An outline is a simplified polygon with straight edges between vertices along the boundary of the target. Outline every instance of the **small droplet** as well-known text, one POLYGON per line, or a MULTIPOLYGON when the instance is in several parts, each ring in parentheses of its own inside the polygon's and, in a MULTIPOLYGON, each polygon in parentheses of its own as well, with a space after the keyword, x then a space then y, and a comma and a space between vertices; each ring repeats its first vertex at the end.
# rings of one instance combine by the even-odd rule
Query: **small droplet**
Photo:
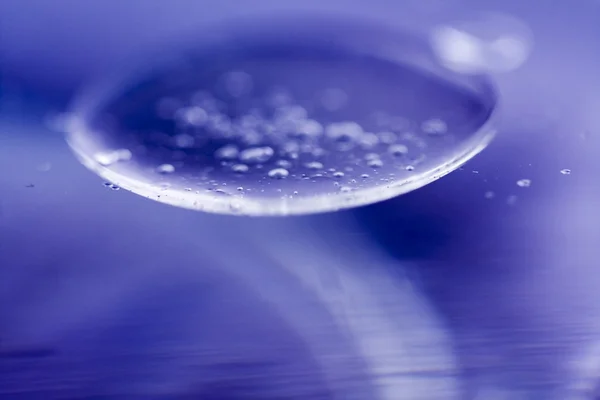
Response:
POLYGON ((292 163, 290 161, 286 160, 278 160, 276 163, 276 165, 282 168, 288 169, 292 167, 292 163))
POLYGON ((199 127, 204 125, 208 119, 208 114, 203 108, 195 106, 191 106, 193 107, 188 107, 177 110, 176 114, 176 118, 188 125, 199 127))
POLYGON ((106 187, 116 191, 120 190, 120 187, 116 185, 109 182, 105 182, 104 185, 106 187))
POLYGON ((314 170, 319 170, 323 168, 323 164, 319 162, 314 161, 306 164, 305 163, 306 168, 314 170))
POLYGON ((297 105, 289 105, 278 108, 275 113, 275 120, 281 123, 292 122, 296 122, 305 120, 308 116, 308 111, 304 107, 297 105))
POLYGON ((531 186, 531 180, 527 179, 520 179, 522 180, 518 180, 516 184, 520 187, 527 187, 531 186))
POLYGON ((366 179, 370 178, 369 177, 369 175, 367 174, 363 174, 362 173, 361 178, 366 179))
POLYGON ((368 161, 367 165, 372 168, 379 168, 383 166, 383 162, 382 160, 377 158, 378 159, 372 159, 368 161))
POLYGON ((188 148, 193 146, 195 141, 193 136, 186 134, 179 134, 174 137, 175 145, 180 148, 188 148))
POLYGON ((342 186, 339 188, 340 192, 342 192, 347 193, 352 191, 352 188, 348 186, 342 186))
POLYGON ((162 164, 156 168, 156 171, 161 174, 169 174, 174 172, 175 171, 175 167, 173 165, 169 164, 162 164))
POLYGON ((394 156, 398 157, 406 155, 409 151, 407 146, 400 144, 394 144, 396 145, 391 145, 388 149, 389 152, 394 156))
POLYGON ((272 157, 274 153, 273 149, 270 147, 253 147, 255 148, 250 148, 242 151, 239 157, 241 161, 248 163, 260 163, 268 161, 272 157))
POLYGON ((229 193, 222 189, 210 189, 208 190, 215 194, 221 196, 232 196, 229 193))
POLYGON ((571 170, 569 169, 563 169, 559 172, 564 175, 569 175, 571 174, 571 170))
POLYGON ((322 125, 317 121, 308 119, 310 120, 302 120, 297 122, 296 133, 299 136, 311 137, 315 137, 321 135, 324 129, 322 125))
POLYGON ((371 148, 375 146, 379 143, 379 138, 376 134, 372 133, 365 133, 360 137, 359 141, 360 145, 366 148, 371 148))
POLYGON ((239 151, 237 147, 233 145, 226 145, 216 150, 215 154, 214 154, 217 159, 230 160, 235 159, 239 156, 239 151))
POLYGON ((431 119, 424 122, 421 127, 422 131, 427 134, 432 135, 444 135, 447 131, 447 124, 443 120, 435 118, 436 119, 431 119))
POLYGON ((338 123, 333 123, 327 126, 326 131, 326 135, 331 139, 337 142, 350 142, 355 141, 358 137, 362 135, 363 131, 362 127, 358 124, 354 122, 340 122, 338 123))
POLYGON ((413 171, 414 171, 415 167, 411 165, 409 165, 405 167, 405 170, 410 172, 413 171))
POLYGON ((275 179, 281 179, 286 177, 289 175, 289 171, 283 168, 276 168, 269 171, 268 174, 269 177, 275 179))
POLYGON ((343 172, 339 171, 338 172, 334 172, 333 175, 334 178, 340 178, 344 177, 345 174, 343 172))
POLYGON ((248 171, 249 169, 249 167, 247 165, 243 164, 234 164, 231 168, 233 172, 238 173, 244 173, 248 171))

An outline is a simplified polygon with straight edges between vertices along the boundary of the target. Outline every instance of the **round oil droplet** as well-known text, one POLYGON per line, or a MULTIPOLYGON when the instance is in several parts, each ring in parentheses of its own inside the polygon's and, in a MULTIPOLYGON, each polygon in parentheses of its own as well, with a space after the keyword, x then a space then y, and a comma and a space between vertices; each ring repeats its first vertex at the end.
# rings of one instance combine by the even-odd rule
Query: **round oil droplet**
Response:
POLYGON ((271 178, 280 179, 287 177, 289 175, 289 171, 283 168, 277 168, 273 169, 268 172, 268 176, 271 178))
POLYGON ((169 164, 162 164, 156 168, 156 171, 161 174, 170 174, 174 172, 175 172, 175 168, 173 165, 169 164))
POLYGON ((532 182, 528 179, 521 179, 516 182, 517 186, 522 187, 530 187, 532 182))
POLYGON ((113 184, 159 202, 207 212, 250 215, 286 215, 325 212, 372 203, 414 190, 447 174, 481 151, 492 139, 491 119, 496 103, 496 91, 486 76, 452 73, 430 53, 428 38, 351 21, 335 19, 305 19, 293 18, 236 24, 196 42, 193 48, 173 46, 170 52, 140 61, 146 69, 134 68, 135 74, 125 74, 81 95, 73 108, 74 122, 69 125, 68 142, 79 159, 89 168, 113 184))

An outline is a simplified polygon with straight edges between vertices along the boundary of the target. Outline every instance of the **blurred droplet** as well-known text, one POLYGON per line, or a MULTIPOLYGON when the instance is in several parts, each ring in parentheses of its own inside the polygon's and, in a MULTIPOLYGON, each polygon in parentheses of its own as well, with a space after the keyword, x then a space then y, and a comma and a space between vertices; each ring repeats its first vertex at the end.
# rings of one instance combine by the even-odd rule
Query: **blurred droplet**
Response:
POLYGON ((460 73, 489 73, 508 72, 519 68, 528 58, 533 46, 532 34, 527 25, 512 16, 496 13, 486 13, 478 16, 469 21, 450 22, 434 29, 431 35, 432 46, 438 58, 447 68, 460 73))
POLYGON ((175 172, 175 168, 173 165, 169 164, 162 164, 156 168, 156 171, 161 174, 170 174, 174 172, 175 172))
POLYGON ((37 170, 40 172, 47 172, 51 170, 52 168, 52 164, 48 162, 38 165, 37 170))

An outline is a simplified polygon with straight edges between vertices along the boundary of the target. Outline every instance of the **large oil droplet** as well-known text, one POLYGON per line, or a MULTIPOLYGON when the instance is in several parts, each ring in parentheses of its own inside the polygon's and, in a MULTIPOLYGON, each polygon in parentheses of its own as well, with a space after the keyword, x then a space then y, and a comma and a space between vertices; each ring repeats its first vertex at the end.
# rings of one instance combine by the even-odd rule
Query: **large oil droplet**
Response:
POLYGON ((489 122, 496 103, 496 94, 487 77, 450 72, 431 55, 427 38, 350 21, 291 19, 236 25, 235 29, 224 30, 192 48, 175 49, 167 61, 161 56, 142 61, 146 67, 81 96, 74 109, 75 118, 68 133, 68 141, 82 163, 117 186, 163 203, 209 212, 254 215, 282 215, 324 212, 371 203, 414 190, 452 171, 483 149, 494 135, 489 122))

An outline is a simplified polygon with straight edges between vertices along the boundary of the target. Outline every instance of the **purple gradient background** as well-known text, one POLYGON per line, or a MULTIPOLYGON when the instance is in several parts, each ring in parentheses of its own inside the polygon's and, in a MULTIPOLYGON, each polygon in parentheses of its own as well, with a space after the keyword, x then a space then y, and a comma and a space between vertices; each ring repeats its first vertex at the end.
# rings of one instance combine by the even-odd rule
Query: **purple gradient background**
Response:
POLYGON ((163 0, 146 1, 6 0, 0 1, 0 61, 2 84, 0 127, 0 398, 319 399, 486 399, 594 399, 593 389, 600 374, 600 156, 600 3, 591 0, 533 1, 332 1, 274 2, 163 0), (534 51, 523 69, 497 77, 503 104, 498 138, 486 151, 456 172, 420 190, 386 202, 335 214, 283 219, 251 219, 202 214, 168 207, 123 191, 108 191, 97 177, 76 162, 60 136, 43 127, 42 114, 62 108, 80 85, 148 47, 160 45, 226 16, 303 9, 365 15, 385 22, 418 26, 474 14, 474 9, 508 12, 526 21, 535 35, 534 51), (517 187, 515 181, 525 178, 533 180, 530 188, 517 187), (51 162, 51 171, 39 172, 38 166, 51 162), (493 200, 483 198, 489 189, 497 194, 493 200), (512 194, 518 196, 514 206, 505 202, 512 194), (572 169, 572 175, 560 175, 562 168, 572 169))

